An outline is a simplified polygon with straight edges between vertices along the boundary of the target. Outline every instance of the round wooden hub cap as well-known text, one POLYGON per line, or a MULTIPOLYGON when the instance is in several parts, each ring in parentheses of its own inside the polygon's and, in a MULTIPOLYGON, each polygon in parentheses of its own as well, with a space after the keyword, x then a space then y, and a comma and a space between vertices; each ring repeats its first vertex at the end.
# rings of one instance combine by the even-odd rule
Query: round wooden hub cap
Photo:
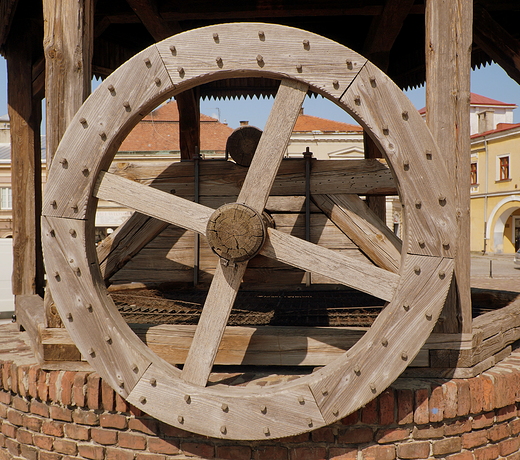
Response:
POLYGON ((230 261, 237 262, 249 260, 257 254, 261 248, 265 240, 266 229, 262 215, 258 214, 255 210, 243 204, 237 203, 230 203, 222 206, 215 211, 209 219, 206 232, 208 242, 213 251, 220 257, 230 261))

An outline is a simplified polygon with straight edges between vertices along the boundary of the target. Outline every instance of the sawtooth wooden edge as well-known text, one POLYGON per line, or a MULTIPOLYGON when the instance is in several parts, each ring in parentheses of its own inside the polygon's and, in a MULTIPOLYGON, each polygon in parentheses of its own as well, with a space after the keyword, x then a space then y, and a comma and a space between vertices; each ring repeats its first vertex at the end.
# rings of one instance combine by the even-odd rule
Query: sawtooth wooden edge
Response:
POLYGON ((107 78, 89 98, 75 116, 63 138, 50 171, 43 208, 43 237, 49 284, 61 316, 79 350, 102 377, 120 394, 137 407, 168 424, 209 436, 230 439, 268 439, 305 432, 336 421, 366 404, 390 385, 416 356, 433 328, 443 306, 451 279, 456 242, 451 239, 456 233, 454 198, 447 181, 448 174, 430 132, 412 104, 380 70, 349 49, 315 34, 280 25, 245 23, 219 25, 188 31, 165 40, 142 51, 107 78), (403 257, 392 299, 366 334, 348 351, 320 370, 295 380, 257 389, 220 385, 204 387, 182 381, 179 369, 174 368, 149 350, 135 335, 122 319, 107 292, 97 261, 93 235, 96 199, 93 195, 102 171, 107 170, 122 140, 144 115, 164 100, 203 83, 233 76, 260 76, 299 82, 343 107, 361 123, 384 153, 396 179, 403 202, 406 226, 403 241, 403 257))

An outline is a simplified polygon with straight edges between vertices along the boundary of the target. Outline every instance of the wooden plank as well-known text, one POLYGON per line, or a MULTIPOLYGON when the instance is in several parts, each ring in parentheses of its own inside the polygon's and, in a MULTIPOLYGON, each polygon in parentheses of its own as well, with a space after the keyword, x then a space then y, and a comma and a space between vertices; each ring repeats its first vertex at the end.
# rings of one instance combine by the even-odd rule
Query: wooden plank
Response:
POLYGON ((426 1, 426 40, 428 44, 426 56, 426 117, 427 123, 438 145, 440 154, 447 167, 446 185, 455 192, 454 197, 457 216, 457 231, 449 238, 457 240, 457 248, 454 284, 449 296, 450 300, 443 313, 444 321, 436 327, 438 332, 471 332, 472 321, 470 285, 470 181, 467 169, 470 159, 470 122, 469 118, 471 57, 473 8, 473 2, 437 2, 430 0, 426 1))
POLYGON ((426 338, 433 328, 447 294, 451 278, 446 275, 453 266, 453 260, 436 258, 429 256, 409 256, 405 258, 399 288, 394 299, 385 307, 369 330, 348 353, 348 361, 337 360, 322 369, 323 379, 317 379, 310 384, 321 410, 326 420, 333 420, 336 409, 342 408, 348 413, 359 408, 360 402, 371 395, 373 397, 384 390, 391 383, 386 380, 394 380, 396 375, 400 375, 421 348, 420 336, 426 338), (420 272, 413 269, 420 266, 420 272))
POLYGON ((153 363, 128 398, 129 402, 137 407, 146 411, 153 407, 155 418, 186 431, 196 432, 210 437, 237 440, 270 439, 287 436, 323 426, 325 422, 307 385, 299 379, 295 382, 290 382, 290 387, 286 389, 265 387, 259 392, 247 387, 236 387, 224 385, 211 386, 205 389, 184 383, 173 369, 153 363))
POLYGON ((207 222, 213 210, 204 206, 135 182, 105 172, 101 172, 93 195, 101 199, 117 202, 123 206, 133 209, 141 213, 198 233, 205 234, 207 222))
POLYGON ((378 266, 397 274, 400 264, 402 244, 398 237, 379 219, 357 195, 312 195, 313 201, 332 221, 342 231, 378 266))
MULTIPOLYGON (((375 195, 367 194, 366 199, 366 204, 379 219, 384 222, 386 221, 386 197, 384 196, 375 195)), ((364 150, 364 154, 365 158, 370 159, 374 159, 383 158, 383 154, 373 140, 371 139, 366 130, 363 132, 364 150)))
POLYGON ((219 260, 214 278, 213 278, 197 328, 180 377, 185 381, 201 387, 206 386, 232 307, 248 262, 242 262, 225 264, 219 260))
POLYGON ((448 172, 442 158, 438 153, 437 146, 430 132, 425 128, 424 121, 404 94, 396 89, 395 85, 374 66, 368 62, 344 95, 342 101, 358 118, 361 123, 368 127, 374 140, 385 153, 387 160, 391 162, 398 182, 406 225, 404 229, 403 242, 403 253, 451 257, 455 254, 457 240, 454 236, 456 224, 456 214, 453 190, 446 179, 448 172))
POLYGON ((99 266, 105 280, 109 279, 118 271, 135 255, 166 228, 168 224, 160 220, 154 219, 139 213, 135 212, 127 221, 120 226, 110 235, 101 242, 96 248, 99 266))
POLYGON ((87 202, 91 201, 93 184, 99 171, 108 167, 122 139, 126 136, 133 126, 158 103, 153 100, 171 93, 172 84, 155 47, 150 47, 129 60, 123 67, 132 71, 123 76, 123 72, 115 73, 105 79, 91 96, 87 99, 70 124, 57 152, 58 162, 53 162, 46 187, 43 211, 44 215, 82 219, 92 212, 92 207, 87 208, 87 202))
POLYGON ((361 263, 330 250, 291 236, 273 229, 268 229, 269 237, 260 253, 266 257, 270 257, 306 271, 320 274, 346 285, 386 300, 391 300, 396 290, 399 277, 395 274, 368 264, 361 263))
MULTIPOLYGON (((395 183, 391 172, 385 163, 376 159, 364 160, 330 160, 324 161, 312 159, 310 190, 313 194, 336 193, 371 194, 382 194, 393 195, 397 194, 395 183)), ((109 172, 156 187, 170 193, 173 189, 176 195, 186 198, 193 197, 193 164, 184 162, 168 163, 151 161, 148 165, 134 161, 128 162, 115 161, 109 172)), ((200 161, 200 197, 237 196, 248 169, 231 162, 221 161, 200 161)), ((271 196, 305 196, 305 160, 295 159, 288 159, 282 161, 271 191, 271 196)))
POLYGON ((102 377, 122 396, 126 396, 154 357, 131 332, 106 293, 103 280, 95 262, 96 254, 92 244, 87 244, 86 221, 49 217, 42 218, 44 248, 48 265, 54 267, 54 271, 48 273, 48 282, 60 314, 69 333, 80 351, 102 377), (100 304, 100 299, 106 303, 104 307, 100 304), (83 333, 88 329, 88 335, 83 333))
POLYGON ((31 344, 31 348, 35 356, 36 360, 40 363, 44 361, 44 346, 40 334, 40 330, 45 321, 44 315, 43 300, 39 295, 19 295, 15 297, 16 313, 16 322, 27 331, 31 344))
MULTIPOLYGON (((222 365, 296 366, 325 366, 351 348, 366 332, 368 328, 358 327, 290 327, 268 326, 245 327, 241 326, 226 326, 215 360, 215 364, 222 365)), ((132 331, 155 353, 164 360, 175 365, 184 363, 196 329, 196 325, 153 325, 131 324, 132 331)), ((45 355, 45 359, 49 361, 52 352, 52 346, 58 345, 68 354, 62 353, 61 358, 71 361, 80 359, 79 353, 65 328, 48 328, 40 330, 41 342, 45 355)), ((445 334, 432 334, 424 345, 418 358, 411 363, 410 367, 421 367, 428 366, 428 351, 435 350, 458 351, 459 343, 455 338, 445 334)), ((465 350, 472 343, 470 339, 462 343, 465 350)))
POLYGON ((509 329, 520 327, 520 298, 518 298, 507 306, 494 311, 487 312, 477 317, 473 320, 473 329, 481 329, 484 339, 494 335, 499 334, 509 329))
POLYGON ((302 104, 309 87, 303 83, 290 80, 282 80, 270 113, 238 197, 237 202, 245 204, 259 212, 263 211, 291 136, 294 126, 299 115, 302 104))

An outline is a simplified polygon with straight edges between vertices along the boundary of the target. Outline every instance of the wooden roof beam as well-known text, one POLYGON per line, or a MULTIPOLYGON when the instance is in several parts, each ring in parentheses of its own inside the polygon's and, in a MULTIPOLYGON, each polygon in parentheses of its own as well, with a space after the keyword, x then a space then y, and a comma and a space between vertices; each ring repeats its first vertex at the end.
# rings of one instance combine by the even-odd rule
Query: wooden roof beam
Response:
POLYGON ((474 22, 474 30, 473 37, 476 44, 492 59, 504 69, 511 78, 520 84, 520 41, 512 36, 499 24, 493 19, 487 10, 483 8, 475 9, 474 22))
POLYGON ((127 0, 127 2, 134 11, 155 41, 160 41, 182 31, 182 30, 178 22, 166 22, 161 16, 158 11, 156 0, 127 0))
POLYGON ((365 56, 385 72, 388 68, 390 52, 402 28, 404 21, 411 11, 413 6, 414 0, 388 0, 380 14, 374 17, 365 42, 364 51, 365 56))

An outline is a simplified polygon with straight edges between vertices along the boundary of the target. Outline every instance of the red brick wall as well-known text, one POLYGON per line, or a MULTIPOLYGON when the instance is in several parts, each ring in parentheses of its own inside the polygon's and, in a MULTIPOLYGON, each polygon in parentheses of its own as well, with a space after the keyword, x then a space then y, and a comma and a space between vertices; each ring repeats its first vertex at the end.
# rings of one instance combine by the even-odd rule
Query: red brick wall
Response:
POLYGON ((168 426, 146 415, 123 400, 94 373, 63 371, 45 371, 36 366, 18 366, 12 362, 0 361, 0 460, 21 458, 31 460, 89 459, 94 460, 178 460, 185 459, 276 460, 382 460, 409 459, 488 460, 499 459, 520 460, 520 358, 513 356, 479 377, 463 380, 400 380, 361 410, 330 426, 308 433, 284 439, 256 442, 235 442, 204 437, 168 426))

